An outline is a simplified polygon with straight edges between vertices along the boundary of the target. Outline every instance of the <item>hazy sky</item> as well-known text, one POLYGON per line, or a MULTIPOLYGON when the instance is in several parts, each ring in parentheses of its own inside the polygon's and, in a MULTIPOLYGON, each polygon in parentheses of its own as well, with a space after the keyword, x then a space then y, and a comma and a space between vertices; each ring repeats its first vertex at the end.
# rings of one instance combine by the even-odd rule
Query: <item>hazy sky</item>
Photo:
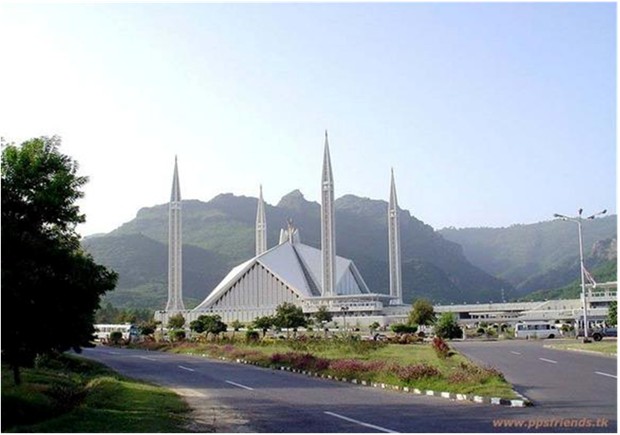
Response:
POLYGON ((13 143, 41 135, 61 135, 62 151, 74 157, 90 180, 82 206, 88 222, 79 228, 83 235, 109 231, 134 217, 139 208, 164 203, 169 199, 174 158, 178 154, 182 196, 206 201, 223 192, 256 197, 261 182, 267 203, 276 204, 283 195, 298 187, 309 200, 319 200, 324 130, 328 128, 337 197, 348 193, 382 200, 388 197, 390 167, 394 167, 400 206, 434 227, 504 226, 550 219, 553 213, 573 214, 582 206, 587 214, 605 208, 616 213, 616 3, 432 3, 358 4, 176 4, 0 5, 0 136, 13 143))

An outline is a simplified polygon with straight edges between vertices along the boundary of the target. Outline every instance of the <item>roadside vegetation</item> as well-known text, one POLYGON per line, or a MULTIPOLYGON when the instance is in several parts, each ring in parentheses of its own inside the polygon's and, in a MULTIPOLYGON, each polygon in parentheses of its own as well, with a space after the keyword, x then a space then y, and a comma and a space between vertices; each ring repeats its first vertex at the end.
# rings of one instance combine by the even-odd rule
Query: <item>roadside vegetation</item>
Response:
POLYGON ((188 406, 180 397, 168 390, 145 383, 127 379, 98 363, 67 355, 52 357, 37 357, 34 368, 22 368, 22 384, 16 385, 6 364, 2 363, 2 415, 1 426, 2 432, 110 433, 186 432, 188 406))
POLYGON ((554 343, 544 346, 551 348, 561 350, 567 350, 580 351, 595 352, 607 355, 617 355, 617 341, 615 340, 604 339, 598 342, 584 343, 574 340, 569 341, 571 342, 564 342, 554 343))
POLYGON ((356 336, 348 335, 335 336, 327 339, 318 333, 314 335, 300 335, 295 338, 275 338, 267 337, 260 339, 254 331, 247 331, 245 337, 239 333, 234 341, 231 337, 208 339, 203 335, 190 340, 171 342, 147 342, 131 345, 147 349, 207 356, 213 358, 240 359, 268 368, 286 367, 331 376, 335 378, 396 385, 424 390, 447 391, 456 393, 509 398, 516 398, 511 386, 499 371, 491 367, 483 367, 475 364, 451 349, 443 339, 437 338, 430 342, 415 339, 407 344, 390 343, 379 341, 365 341, 356 336))

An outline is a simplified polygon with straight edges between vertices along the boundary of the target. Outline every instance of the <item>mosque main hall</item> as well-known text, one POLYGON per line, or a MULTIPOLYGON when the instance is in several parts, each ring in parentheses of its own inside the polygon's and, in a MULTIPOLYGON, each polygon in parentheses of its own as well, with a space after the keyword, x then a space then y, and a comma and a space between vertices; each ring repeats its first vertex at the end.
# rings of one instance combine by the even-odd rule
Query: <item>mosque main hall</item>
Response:
POLYGON ((182 298, 182 264, 181 199, 177 161, 175 161, 171 199, 169 205, 169 266, 168 301, 165 310, 157 311, 154 316, 165 324, 170 316, 181 313, 188 323, 203 314, 219 314, 224 322, 238 321, 250 322, 258 317, 275 314, 277 307, 286 301, 302 308, 304 313, 311 314, 324 307, 333 314, 336 322, 346 316, 357 324, 366 325, 375 321, 385 323, 385 317, 404 317, 410 308, 402 304, 401 254, 400 250, 399 213, 394 175, 392 170, 388 208, 385 213, 388 224, 389 279, 390 285, 389 294, 373 292, 364 281, 363 274, 352 260, 336 255, 336 227, 334 207, 334 180, 329 149, 328 135, 326 131, 321 182, 321 249, 304 244, 302 228, 296 228, 290 220, 287 227, 281 229, 279 243, 271 248, 267 247, 267 223, 261 186, 257 206, 255 236, 255 256, 233 268, 196 308, 189 310, 185 309, 182 298))

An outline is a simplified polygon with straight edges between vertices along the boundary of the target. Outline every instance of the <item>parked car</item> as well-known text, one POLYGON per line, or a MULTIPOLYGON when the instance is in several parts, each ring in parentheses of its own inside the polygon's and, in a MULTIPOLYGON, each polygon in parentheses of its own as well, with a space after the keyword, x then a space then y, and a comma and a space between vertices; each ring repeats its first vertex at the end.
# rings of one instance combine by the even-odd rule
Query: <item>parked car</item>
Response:
POLYGON ((600 341, 605 337, 617 337, 617 328, 615 327, 605 327, 607 328, 602 328, 597 330, 592 333, 592 339, 595 341, 600 341))

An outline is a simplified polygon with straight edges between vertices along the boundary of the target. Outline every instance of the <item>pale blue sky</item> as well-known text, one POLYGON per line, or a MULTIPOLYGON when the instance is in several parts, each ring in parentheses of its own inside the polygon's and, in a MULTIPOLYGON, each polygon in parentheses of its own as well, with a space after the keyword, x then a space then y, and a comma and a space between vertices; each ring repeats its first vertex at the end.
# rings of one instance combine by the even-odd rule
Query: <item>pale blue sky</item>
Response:
POLYGON ((612 3, 478 3, 316 4, 180 4, 0 5, 0 135, 16 143, 31 136, 59 134, 63 137, 63 150, 80 162, 83 173, 91 177, 82 206, 89 221, 79 229, 84 234, 109 231, 134 217, 140 207, 163 203, 169 199, 174 155, 178 155, 183 198, 206 200, 221 192, 255 196, 262 182, 266 201, 275 205, 284 194, 299 187, 309 200, 318 201, 324 130, 329 130, 337 198, 347 193, 379 199, 388 198, 390 167, 394 166, 400 206, 434 227, 503 226, 547 220, 555 213, 573 214, 582 206, 587 214, 605 208, 616 212, 616 5, 612 3))

